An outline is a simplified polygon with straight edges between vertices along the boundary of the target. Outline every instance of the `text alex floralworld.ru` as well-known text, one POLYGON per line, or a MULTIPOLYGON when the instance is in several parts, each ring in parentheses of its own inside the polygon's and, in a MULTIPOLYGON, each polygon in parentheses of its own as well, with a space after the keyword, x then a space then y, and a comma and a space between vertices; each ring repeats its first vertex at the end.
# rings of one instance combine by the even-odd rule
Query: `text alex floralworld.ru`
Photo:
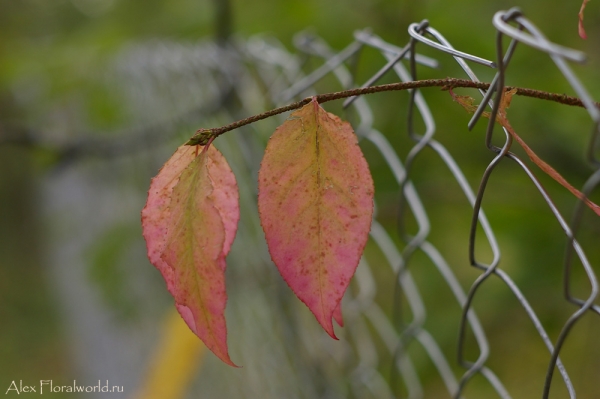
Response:
POLYGON ((24 385, 22 380, 17 381, 12 380, 4 395, 11 393, 21 394, 32 393, 40 394, 49 393, 91 393, 95 392, 116 393, 123 393, 123 386, 109 385, 108 380, 105 380, 104 386, 99 379, 97 385, 78 385, 75 379, 71 385, 55 385, 52 380, 39 380, 39 385, 24 385))

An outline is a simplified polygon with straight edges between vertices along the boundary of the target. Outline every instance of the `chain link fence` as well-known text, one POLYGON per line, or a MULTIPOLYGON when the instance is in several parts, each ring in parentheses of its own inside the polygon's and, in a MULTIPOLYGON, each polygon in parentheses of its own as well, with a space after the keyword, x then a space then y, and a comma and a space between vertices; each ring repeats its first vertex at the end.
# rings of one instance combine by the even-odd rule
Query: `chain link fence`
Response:
MULTIPOLYGON (((402 129, 384 130, 370 96, 349 99, 344 105, 373 171, 377 170, 374 220, 368 245, 343 303, 345 327, 336 332, 341 341, 333 342, 282 281, 268 255, 256 209, 256 176, 267 139, 284 117, 276 117, 227 133, 214 143, 229 160, 240 186, 241 220, 236 240, 228 259, 228 321, 231 358, 243 369, 229 369, 210 354, 198 360, 202 365, 185 394, 190 398, 361 398, 578 397, 594 397, 600 368, 598 281, 598 222, 580 201, 575 201, 568 221, 527 161, 516 154, 510 134, 488 121, 485 136, 470 137, 457 156, 444 144, 447 122, 438 127, 425 90, 398 94, 390 112, 407 123, 402 129), (540 288, 523 285, 522 272, 511 266, 512 248, 506 248, 495 232, 498 219, 483 210, 503 206, 493 202, 499 191, 514 191, 506 172, 524 175, 540 198, 520 198, 547 209, 543 214, 563 237, 563 258, 535 266, 535 252, 531 272, 543 278, 544 268, 562 268, 562 281, 548 279, 540 288), (460 168, 464 157, 490 160, 479 176, 467 175, 460 168), (536 306, 548 302, 557 310, 557 317, 540 316, 536 306)), ((592 197, 600 181, 598 150, 600 112, 566 61, 583 62, 583 54, 550 42, 518 9, 497 13, 492 22, 497 30, 496 61, 459 51, 426 21, 409 25, 410 41, 401 47, 383 40, 369 30, 357 31, 352 42, 340 52, 333 49, 320 37, 306 33, 296 36, 297 54, 292 54, 273 38, 261 37, 218 45, 209 42, 191 45, 161 42, 127 47, 116 59, 105 78, 115 82, 138 127, 107 140, 80 141, 63 152, 65 163, 83 155, 88 161, 68 172, 50 176, 43 192, 48 219, 71 213, 69 232, 85 228, 87 233, 52 251, 53 274, 76 339, 77 364, 84 376, 143 382, 143 373, 158 336, 151 326, 170 303, 156 274, 149 275, 142 240, 134 240, 124 259, 132 269, 124 276, 144 314, 135 326, 123 327, 106 320, 112 317, 97 298, 81 289, 90 283, 84 275, 67 266, 88 263, 85 251, 96 236, 139 213, 149 179, 179 143, 198 127, 215 127, 316 93, 322 83, 342 89, 372 85, 381 79, 408 81, 438 73, 439 61, 418 51, 451 55, 470 79, 479 81, 470 63, 479 64, 494 72, 493 83, 467 127, 474 128, 486 106, 496 113, 506 80, 520 71, 508 71, 514 51, 524 51, 538 62, 554 62, 587 109, 591 124, 572 129, 588 132, 587 162, 591 166, 580 191, 592 197), (382 67, 363 84, 354 77, 366 52, 382 57, 382 67), (113 164, 89 160, 90 156, 117 158, 113 164), (72 202, 77 192, 84 202, 72 202), (118 212, 111 206, 120 201, 118 212)), ((516 234, 531 222, 523 218, 509 228, 516 234)))

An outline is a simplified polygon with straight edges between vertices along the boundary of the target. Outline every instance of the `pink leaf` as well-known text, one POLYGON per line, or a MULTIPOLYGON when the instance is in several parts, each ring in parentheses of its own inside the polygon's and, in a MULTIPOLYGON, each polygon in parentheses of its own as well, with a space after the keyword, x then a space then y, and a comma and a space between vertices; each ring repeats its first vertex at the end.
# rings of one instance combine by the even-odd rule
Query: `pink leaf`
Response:
POLYGON ((146 205, 142 212, 143 235, 146 239, 149 259, 164 277, 169 291, 174 297, 177 309, 188 326, 225 363, 235 366, 229 357, 227 347, 227 335, 224 314, 227 297, 225 289, 225 257, 229 251, 236 233, 239 216, 238 191, 234 176, 222 155, 212 146, 197 155, 197 147, 181 146, 167 162, 152 181, 146 205))
POLYGON ((322 109, 314 98, 313 101, 291 115, 274 133, 268 143, 259 174, 259 210, 262 224, 271 256, 282 276, 297 296, 306 304, 329 335, 335 338, 332 321, 333 316, 342 325, 340 302, 360 259, 370 231, 373 208, 373 183, 369 170, 350 125, 322 109))
POLYGON ((587 39, 587 36, 583 25, 584 13, 585 8, 589 0, 583 0, 582 5, 581 7, 578 15, 579 19, 578 32, 581 38, 583 39, 587 39))

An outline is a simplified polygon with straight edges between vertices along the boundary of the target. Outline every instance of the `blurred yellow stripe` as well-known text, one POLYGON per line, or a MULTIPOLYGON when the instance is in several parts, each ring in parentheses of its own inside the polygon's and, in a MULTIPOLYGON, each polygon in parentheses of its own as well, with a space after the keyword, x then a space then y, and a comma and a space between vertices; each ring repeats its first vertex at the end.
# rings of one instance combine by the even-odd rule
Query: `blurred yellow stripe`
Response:
POLYGON ((163 334, 149 365, 146 375, 139 389, 132 398, 137 399, 178 399, 183 398, 194 375, 201 363, 202 358, 206 349, 199 338, 191 332, 174 307, 166 317, 163 326, 163 334))

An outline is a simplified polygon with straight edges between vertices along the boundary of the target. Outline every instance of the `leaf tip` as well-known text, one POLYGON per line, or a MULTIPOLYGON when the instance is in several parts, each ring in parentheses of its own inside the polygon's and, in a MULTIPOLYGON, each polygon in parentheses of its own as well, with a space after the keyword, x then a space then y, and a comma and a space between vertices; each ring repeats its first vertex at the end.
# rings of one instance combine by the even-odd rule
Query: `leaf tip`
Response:
POLYGON ((242 367, 234 364, 229 355, 226 340, 226 336, 221 336, 217 339, 209 339, 203 338, 197 328, 196 322, 192 310, 187 306, 176 302, 176 307, 180 315, 188 327, 205 345, 211 351, 222 361, 230 366, 237 368, 242 367))
POLYGON ((336 322, 340 327, 344 327, 344 323, 341 308, 341 300, 336 307, 333 314, 333 317, 336 322))
POLYGON ((333 320, 335 320, 341 326, 343 326, 343 321, 341 317, 341 309, 339 305, 329 313, 322 313, 318 315, 310 306, 309 308, 313 313, 317 319, 319 323, 328 335, 335 340, 339 340, 335 333, 334 329, 333 320))
POLYGON ((330 337, 335 340, 339 340, 339 339, 335 334, 333 324, 331 320, 327 329, 324 325, 323 327, 330 337))

